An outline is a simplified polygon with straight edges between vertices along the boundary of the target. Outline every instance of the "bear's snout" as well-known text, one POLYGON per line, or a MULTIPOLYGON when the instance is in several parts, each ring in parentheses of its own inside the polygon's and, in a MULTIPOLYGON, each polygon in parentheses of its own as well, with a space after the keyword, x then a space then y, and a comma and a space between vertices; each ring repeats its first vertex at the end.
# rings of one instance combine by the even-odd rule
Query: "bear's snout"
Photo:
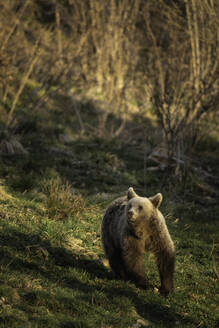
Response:
POLYGON ((127 214, 128 220, 131 221, 134 219, 134 212, 131 210, 129 210, 127 214))

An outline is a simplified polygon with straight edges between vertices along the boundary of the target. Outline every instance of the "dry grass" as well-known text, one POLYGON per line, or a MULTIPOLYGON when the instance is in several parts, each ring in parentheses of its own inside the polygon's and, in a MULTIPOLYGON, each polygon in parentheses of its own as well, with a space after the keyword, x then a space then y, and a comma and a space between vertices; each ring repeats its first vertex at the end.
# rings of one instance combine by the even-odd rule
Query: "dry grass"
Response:
POLYGON ((45 207, 49 218, 56 220, 60 220, 67 219, 71 217, 76 217, 82 212, 86 210, 86 204, 85 200, 80 193, 73 191, 71 185, 67 182, 63 183, 60 178, 55 178, 50 181, 44 184, 42 189, 45 195, 45 207))
POLYGON ((1 184, 1 180, 0 182, 0 201, 5 202, 3 201, 8 201, 14 198, 13 197, 12 195, 11 195, 6 191, 4 186, 2 185, 1 184))

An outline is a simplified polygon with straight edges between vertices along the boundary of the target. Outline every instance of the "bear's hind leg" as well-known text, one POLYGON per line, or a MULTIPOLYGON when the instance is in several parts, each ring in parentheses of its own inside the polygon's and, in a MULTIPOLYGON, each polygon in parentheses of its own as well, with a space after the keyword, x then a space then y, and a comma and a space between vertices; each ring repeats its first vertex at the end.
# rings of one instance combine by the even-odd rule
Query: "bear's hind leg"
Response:
POLYGON ((158 256, 158 267, 160 278, 161 284, 160 291, 161 295, 166 296, 172 291, 173 291, 174 287, 173 279, 174 273, 174 266, 175 258, 174 254, 169 255, 167 255, 163 253, 158 256))

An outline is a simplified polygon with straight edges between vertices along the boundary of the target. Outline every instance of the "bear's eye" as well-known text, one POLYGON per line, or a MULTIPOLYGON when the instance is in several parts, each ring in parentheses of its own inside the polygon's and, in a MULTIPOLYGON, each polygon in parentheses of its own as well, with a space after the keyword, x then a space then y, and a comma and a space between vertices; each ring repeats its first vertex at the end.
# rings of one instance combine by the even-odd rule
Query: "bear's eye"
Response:
POLYGON ((140 212, 143 208, 140 204, 139 206, 139 210, 140 212))

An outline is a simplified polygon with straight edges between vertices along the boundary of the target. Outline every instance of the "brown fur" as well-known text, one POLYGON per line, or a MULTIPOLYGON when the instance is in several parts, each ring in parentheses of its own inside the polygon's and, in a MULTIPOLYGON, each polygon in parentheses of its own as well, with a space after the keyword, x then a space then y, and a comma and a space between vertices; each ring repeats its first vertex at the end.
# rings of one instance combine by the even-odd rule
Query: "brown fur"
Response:
POLYGON ((156 258, 161 282, 160 293, 165 296, 174 289, 173 280, 175 256, 175 251, 173 242, 170 236, 163 216, 158 209, 162 200, 162 195, 158 194, 153 197, 147 198, 140 197, 134 192, 133 188, 129 188, 127 196, 115 200, 107 209, 103 218, 101 230, 102 236, 102 240, 106 256, 113 271, 116 277, 133 281, 139 286, 145 288, 149 287, 149 283, 145 274, 143 259, 145 251, 152 251, 156 258))

